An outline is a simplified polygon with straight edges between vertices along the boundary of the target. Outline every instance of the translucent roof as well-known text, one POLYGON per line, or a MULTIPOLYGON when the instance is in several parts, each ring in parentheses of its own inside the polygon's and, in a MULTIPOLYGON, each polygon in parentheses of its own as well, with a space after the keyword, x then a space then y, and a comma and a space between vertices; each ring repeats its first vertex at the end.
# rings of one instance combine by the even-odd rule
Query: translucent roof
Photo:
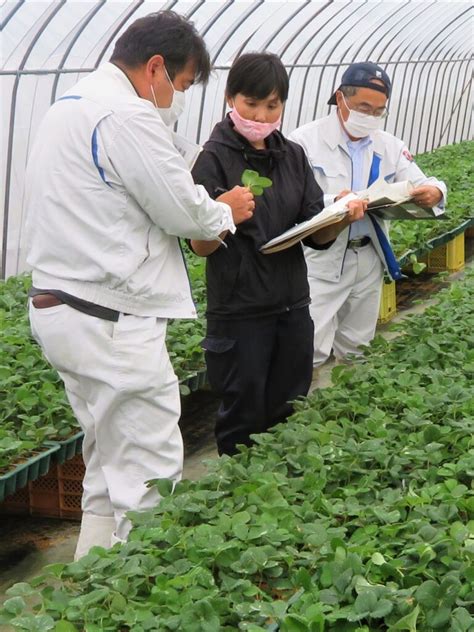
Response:
POLYGON ((290 94, 284 113, 283 131, 288 132, 307 121, 328 114, 327 100, 335 89, 346 66, 353 61, 371 60, 383 66, 392 78, 393 90, 385 129, 406 141, 414 154, 470 137, 472 9, 472 2, 416 1, 282 1, 266 0, 185 1, 154 2, 143 0, 40 1, 8 0, 0 8, 1 151, 0 180, 3 202, 0 212, 1 261, 0 275, 13 274, 24 267, 22 206, 25 162, 38 124, 48 107, 82 76, 110 58, 115 40, 136 18, 161 9, 172 9, 191 18, 205 38, 215 69, 208 86, 194 86, 187 96, 187 107, 178 124, 179 132, 198 142, 204 142, 215 124, 225 113, 224 88, 228 69, 233 60, 244 51, 269 50, 280 56, 290 74, 290 94))

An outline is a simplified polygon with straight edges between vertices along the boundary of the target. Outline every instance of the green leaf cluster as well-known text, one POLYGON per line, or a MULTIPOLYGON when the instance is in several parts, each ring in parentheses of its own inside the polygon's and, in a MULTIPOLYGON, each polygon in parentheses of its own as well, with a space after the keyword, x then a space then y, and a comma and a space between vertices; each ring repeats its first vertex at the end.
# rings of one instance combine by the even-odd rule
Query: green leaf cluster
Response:
POLYGON ((400 335, 390 341, 378 337, 362 359, 351 366, 337 366, 333 372, 333 386, 300 401, 291 419, 265 434, 255 436, 255 445, 236 456, 209 462, 209 472, 201 481, 180 481, 171 495, 162 480, 153 482, 165 496, 155 509, 131 515, 134 527, 126 544, 107 551, 97 547, 76 563, 49 567, 32 585, 19 584, 10 589, 0 620, 18 629, 109 631, 184 630, 191 632, 206 631, 359 632, 408 630, 414 632, 471 632, 474 601, 474 359, 473 272, 468 272, 465 279, 440 292, 438 304, 396 326, 400 335))
POLYGON ((272 186, 272 180, 266 177, 260 176, 258 172, 251 170, 247 169, 242 172, 241 181, 244 186, 249 188, 251 192, 254 196, 258 196, 263 195, 264 189, 272 186))
POLYGON ((448 189, 446 212, 447 219, 436 221, 391 221, 390 226, 390 232, 391 242, 395 253, 399 258, 412 250, 428 250, 426 245, 429 240, 453 230, 465 220, 473 217, 472 206, 472 200, 474 193, 474 141, 465 141, 458 144, 445 146, 429 153, 418 155, 415 161, 427 175, 435 177, 445 182, 448 189))
MULTIPOLYGON (((45 441, 60 441, 78 431, 79 427, 67 400, 62 381, 56 371, 49 365, 31 334, 27 310, 27 297, 32 278, 28 275, 20 275, 0 282, 0 474, 7 472, 20 460, 27 458, 32 451, 38 450, 45 441)), ((194 320, 169 320, 167 332, 167 345, 172 363, 179 380, 184 381, 206 367, 200 343, 205 334, 205 261, 192 256, 186 251, 187 266, 194 299, 198 310, 198 318, 194 320)))
POLYGON ((77 430, 77 424, 65 395, 62 383, 56 371, 52 370, 43 356, 38 346, 31 336, 27 312, 27 294, 31 283, 30 276, 24 275, 0 281, 0 473, 5 473, 21 456, 38 449, 46 440, 61 440, 77 430))

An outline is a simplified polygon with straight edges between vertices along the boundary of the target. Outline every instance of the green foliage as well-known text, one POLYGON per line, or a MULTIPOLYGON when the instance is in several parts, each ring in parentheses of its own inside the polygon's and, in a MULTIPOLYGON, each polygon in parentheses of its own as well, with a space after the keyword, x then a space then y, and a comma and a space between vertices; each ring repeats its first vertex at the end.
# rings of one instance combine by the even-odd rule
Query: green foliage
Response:
POLYGON ((27 295, 31 282, 29 276, 23 275, 0 282, 0 472, 16 461, 20 455, 36 449, 45 441, 65 438, 77 429, 77 423, 68 404, 60 378, 43 357, 40 349, 31 336, 27 312, 27 295))
POLYGON ((236 456, 209 462, 209 474, 197 482, 178 482, 173 494, 161 479, 154 482, 164 497, 157 508, 132 515, 134 526, 127 543, 108 551, 97 547, 76 563, 47 566, 42 577, 10 589, 0 620, 20 630, 54 629, 143 631, 150 630, 223 631, 350 632, 395 631, 422 632, 470 632, 473 628, 474 584, 473 560, 474 554, 474 318, 472 308, 474 272, 464 280, 439 293, 440 303, 396 326, 401 335, 391 341, 377 338, 363 358, 351 366, 337 366, 333 372, 333 387, 317 391, 299 403, 292 419, 267 433, 255 436, 255 445, 236 456))
POLYGON ((474 157, 474 141, 465 141, 455 145, 444 146, 432 152, 416 156, 416 162, 427 175, 436 177, 446 183, 448 190, 448 198, 446 210, 447 219, 436 221, 392 221, 390 225, 390 235, 395 254, 399 257, 403 256, 407 251, 425 249, 428 241, 457 227, 465 220, 473 216, 472 205, 474 175, 473 171, 474 157))
POLYGON ((265 188, 272 186, 272 180, 268 178, 260 176, 258 172, 256 171, 246 169, 243 171, 241 180, 243 185, 249 188, 251 192, 254 196, 258 196, 262 195, 265 188))

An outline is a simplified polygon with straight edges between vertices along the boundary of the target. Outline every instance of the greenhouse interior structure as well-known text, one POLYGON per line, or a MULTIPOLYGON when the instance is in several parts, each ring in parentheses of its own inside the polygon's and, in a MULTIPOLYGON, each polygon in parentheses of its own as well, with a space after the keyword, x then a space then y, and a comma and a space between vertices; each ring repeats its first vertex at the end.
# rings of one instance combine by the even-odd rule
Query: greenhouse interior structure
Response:
POLYGON ((474 632, 474 248, 472 102, 473 3, 469 0, 2 0, 0 7, 1 159, 0 190, 0 629, 63 632, 231 632, 474 632), (265 243, 287 234, 277 250, 265 255, 265 243), (184 104, 179 118, 165 118, 179 104, 184 104), (163 31, 183 34, 170 43, 163 31))

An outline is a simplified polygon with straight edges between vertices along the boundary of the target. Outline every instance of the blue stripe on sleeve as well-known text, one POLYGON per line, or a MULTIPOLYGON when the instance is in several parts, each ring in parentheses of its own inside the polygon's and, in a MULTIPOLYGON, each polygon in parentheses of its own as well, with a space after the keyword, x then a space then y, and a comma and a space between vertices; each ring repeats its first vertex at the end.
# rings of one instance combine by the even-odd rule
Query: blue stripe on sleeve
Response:
POLYGON ((65 96, 58 99, 55 101, 57 102, 65 100, 79 100, 83 97, 76 95, 71 95, 69 96, 65 96))
POLYGON ((102 167, 100 166, 98 158, 98 154, 97 131, 97 126, 92 135, 91 145, 92 157, 95 165, 97 169, 102 180, 109 186, 111 185, 106 181, 104 171, 102 167))

